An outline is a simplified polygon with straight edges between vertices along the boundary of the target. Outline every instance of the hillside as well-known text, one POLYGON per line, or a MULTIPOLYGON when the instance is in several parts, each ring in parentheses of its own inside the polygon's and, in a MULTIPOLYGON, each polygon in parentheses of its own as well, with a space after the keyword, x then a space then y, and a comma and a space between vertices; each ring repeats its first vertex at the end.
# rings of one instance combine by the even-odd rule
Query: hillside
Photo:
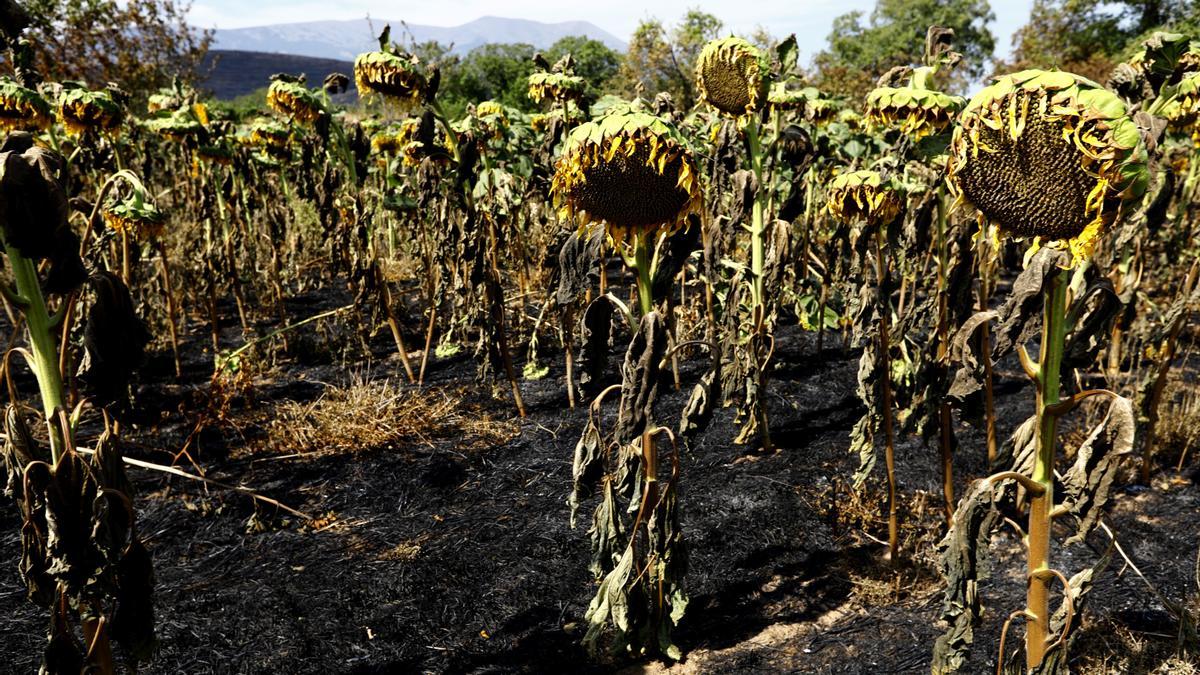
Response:
POLYGON ((276 73, 307 74, 309 86, 317 86, 330 72, 340 72, 352 77, 354 64, 350 61, 283 54, 246 51, 211 50, 206 57, 202 71, 208 75, 203 81, 202 88, 209 90, 219 99, 231 99, 266 86, 271 75, 276 73))
POLYGON ((444 45, 452 45, 455 53, 464 54, 481 45, 491 43, 527 43, 539 48, 547 48, 562 37, 582 35, 598 40, 619 51, 624 51, 626 45, 623 41, 591 23, 580 21, 552 23, 497 17, 483 17, 459 26, 445 27, 408 24, 404 27, 400 20, 362 19, 346 21, 319 21, 219 30, 215 31, 213 48, 222 51, 244 51, 281 53, 328 59, 352 60, 357 54, 375 47, 377 35, 386 23, 391 25, 393 39, 406 42, 410 37, 417 42, 436 41, 444 45))

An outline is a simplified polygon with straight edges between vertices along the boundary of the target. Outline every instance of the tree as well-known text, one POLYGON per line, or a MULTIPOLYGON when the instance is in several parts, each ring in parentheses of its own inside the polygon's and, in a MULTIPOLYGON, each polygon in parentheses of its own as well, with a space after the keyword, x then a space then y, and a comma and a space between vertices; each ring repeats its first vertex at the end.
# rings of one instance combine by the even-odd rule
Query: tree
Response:
POLYGON ((1132 0, 1125 2, 1101 2, 1097 0, 1035 0, 1029 22, 1015 33, 1015 48, 1010 58, 998 65, 997 70, 1008 72, 1019 69, 1057 67, 1100 81, 1105 80, 1112 66, 1128 57, 1152 31, 1163 29, 1177 30, 1195 35, 1200 25, 1200 6, 1188 0, 1132 0))
POLYGON ((200 64, 212 41, 211 31, 196 31, 186 20, 191 4, 167 0, 32 0, 24 4, 32 22, 25 33, 32 48, 35 67, 47 80, 81 80, 94 87, 113 81, 140 100, 170 83, 174 76, 193 84, 198 78, 200 64))
POLYGON ((598 93, 605 92, 621 67, 621 54, 613 50, 600 41, 581 36, 567 36, 558 40, 543 54, 549 63, 554 63, 570 52, 573 58, 575 74, 580 76, 598 93))
POLYGON ((862 99, 873 86, 875 79, 893 67, 921 63, 925 35, 929 26, 934 24, 953 29, 955 33, 955 50, 963 54, 963 61, 943 86, 953 89, 962 89, 966 83, 983 77, 995 47, 995 39, 987 25, 995 18, 987 0, 877 0, 877 5, 864 23, 865 14, 858 11, 841 15, 834 20, 827 47, 814 57, 817 85, 830 93, 862 99))
POLYGON ((720 36, 723 26, 722 22, 712 15, 692 8, 669 33, 660 20, 652 19, 642 21, 632 36, 620 72, 620 79, 626 95, 633 95, 640 92, 643 97, 650 98, 661 92, 669 92, 683 109, 690 108, 695 102, 694 81, 695 61, 705 43, 720 36))

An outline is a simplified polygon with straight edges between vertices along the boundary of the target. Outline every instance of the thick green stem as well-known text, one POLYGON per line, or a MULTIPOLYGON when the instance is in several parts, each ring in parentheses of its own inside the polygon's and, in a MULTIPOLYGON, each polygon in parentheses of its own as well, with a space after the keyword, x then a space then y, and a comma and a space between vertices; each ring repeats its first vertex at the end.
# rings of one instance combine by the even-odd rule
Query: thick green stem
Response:
POLYGON ((1065 339, 1067 280, 1062 270, 1054 268, 1046 282, 1043 329, 1037 378, 1037 415, 1038 431, 1035 464, 1031 478, 1045 490, 1043 494, 1031 497, 1028 533, 1028 573, 1026 649, 1028 669, 1032 669, 1040 665, 1045 655, 1049 634, 1049 586, 1053 578, 1048 572, 1050 568, 1051 520, 1057 426, 1057 418, 1048 408, 1059 402, 1060 388, 1060 375, 1065 339))
POLYGON ((38 383, 43 409, 50 431, 51 455, 56 463, 64 447, 56 418, 56 410, 64 407, 63 383, 59 369, 56 345, 51 332, 51 324, 34 263, 13 247, 6 245, 6 252, 12 269, 17 290, 24 304, 23 311, 28 329, 33 360, 32 366, 38 383))
POLYGON ((635 240, 634 265, 637 276, 637 287, 641 317, 653 311, 654 305, 652 295, 652 279, 651 275, 652 255, 647 233, 638 233, 635 240))
POLYGON ((763 278, 764 256, 764 203, 767 192, 762 184, 763 172, 762 149, 759 137, 760 128, 757 117, 752 116, 746 126, 746 130, 751 167, 756 180, 757 188, 753 205, 751 228, 751 269, 753 277, 753 305, 757 307, 761 306, 764 298, 763 278))

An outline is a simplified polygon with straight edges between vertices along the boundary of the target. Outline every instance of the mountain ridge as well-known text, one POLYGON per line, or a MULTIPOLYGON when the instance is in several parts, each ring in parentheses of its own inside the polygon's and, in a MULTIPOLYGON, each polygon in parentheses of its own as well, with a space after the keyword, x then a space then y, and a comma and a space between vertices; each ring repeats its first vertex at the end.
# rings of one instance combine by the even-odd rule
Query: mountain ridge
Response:
POLYGON ((618 51, 624 51, 626 45, 622 40, 586 21, 548 23, 488 15, 457 26, 443 27, 370 19, 311 21, 215 30, 212 49, 223 51, 261 52, 350 61, 362 52, 377 48, 376 35, 386 25, 392 25, 392 37, 419 42, 436 41, 444 45, 453 45, 453 52, 462 55, 482 45, 492 43, 526 43, 543 50, 563 37, 582 35, 597 40, 618 51))

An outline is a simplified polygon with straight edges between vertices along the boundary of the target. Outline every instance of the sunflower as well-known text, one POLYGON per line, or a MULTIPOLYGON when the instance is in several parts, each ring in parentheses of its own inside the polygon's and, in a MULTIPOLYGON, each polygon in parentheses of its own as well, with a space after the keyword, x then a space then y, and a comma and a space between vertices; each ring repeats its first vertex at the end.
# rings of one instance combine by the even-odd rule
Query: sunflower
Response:
POLYGON ((585 83, 582 77, 555 72, 536 72, 527 77, 528 97, 535 103, 539 103, 546 98, 556 101, 578 100, 582 98, 585 91, 585 83))
POLYGON ((902 204, 899 182, 892 178, 887 178, 875 171, 862 170, 838 174, 827 188, 827 208, 837 218, 847 223, 862 222, 872 226, 885 225, 894 221, 900 212, 902 204))
POLYGON ((741 38, 729 37, 708 42, 697 59, 696 78, 700 99, 724 113, 739 118, 758 111, 767 97, 767 88, 769 77, 769 63, 760 50, 741 38))
POLYGON ((20 84, 11 78, 0 78, 0 129, 6 132, 17 131, 39 131, 48 128, 53 118, 51 105, 35 91, 20 84))
POLYGON ((303 124, 311 124, 322 118, 326 113, 323 103, 316 95, 301 83, 282 80, 275 80, 270 85, 267 94, 266 101, 270 108, 280 115, 303 124))
POLYGON ((419 71, 420 61, 414 56, 383 51, 374 51, 361 54, 355 59, 354 70, 356 85, 361 95, 376 94, 380 95, 386 100, 404 109, 420 106, 425 100, 427 84, 425 76, 419 71))
MULTIPOLYGON (((403 153, 406 147, 415 142, 420 143, 417 139, 420 123, 419 118, 410 118, 402 121, 398 124, 391 125, 376 132, 372 137, 371 143, 374 150, 381 154, 395 155, 403 153)), ((405 154, 406 161, 409 155, 405 154)))
POLYGON ((201 161, 213 164, 228 165, 232 164, 234 157, 234 151, 228 144, 223 141, 219 141, 215 143, 201 145, 197 148, 196 157, 201 161))
POLYGON ((246 142, 263 149, 274 154, 288 153, 291 140, 291 130, 284 125, 266 118, 258 118, 251 124, 245 137, 246 142))
POLYGON ((144 126, 167 139, 179 143, 183 143, 205 134, 205 126, 191 113, 190 109, 185 108, 176 111, 167 117, 159 117, 144 121, 144 126))
POLYGON ((928 89, 906 86, 902 87, 878 87, 868 94, 866 104, 866 118, 869 123, 878 126, 898 127, 903 134, 919 139, 940 133, 950 125, 955 114, 963 108, 965 102, 963 98, 928 89))
POLYGON ((653 115, 626 106, 617 106, 601 119, 583 124, 570 133, 562 156, 557 163, 551 187, 562 218, 578 215, 582 227, 593 221, 603 222, 614 244, 621 244, 629 237, 679 229, 686 221, 687 215, 700 209, 701 195, 696 165, 686 140, 674 126, 653 115))
POLYGON ((147 201, 138 191, 124 199, 104 204, 102 211, 103 218, 108 227, 118 233, 126 233, 140 241, 152 240, 161 236, 165 227, 166 215, 151 202, 147 201))
POLYGON ((124 120, 124 112, 110 92, 103 90, 92 91, 81 87, 65 87, 58 98, 58 117, 70 134, 80 135, 89 131, 114 132, 118 130, 124 120))
POLYGON ((1187 74, 1179 83, 1175 94, 1170 102, 1163 106, 1161 112, 1173 131, 1189 133, 1196 144, 1200 146, 1200 72, 1187 74))
POLYGON ((960 199, 974 204, 983 219, 1014 236, 1035 238, 1035 242, 1069 247, 1075 262, 1090 255, 1095 240, 1116 217, 1123 199, 1143 194, 1148 182, 1147 153, 1138 129, 1120 98, 1091 81, 1068 72, 1028 70, 1002 77, 971 99, 962 112, 952 138, 948 166, 951 188, 960 199))

